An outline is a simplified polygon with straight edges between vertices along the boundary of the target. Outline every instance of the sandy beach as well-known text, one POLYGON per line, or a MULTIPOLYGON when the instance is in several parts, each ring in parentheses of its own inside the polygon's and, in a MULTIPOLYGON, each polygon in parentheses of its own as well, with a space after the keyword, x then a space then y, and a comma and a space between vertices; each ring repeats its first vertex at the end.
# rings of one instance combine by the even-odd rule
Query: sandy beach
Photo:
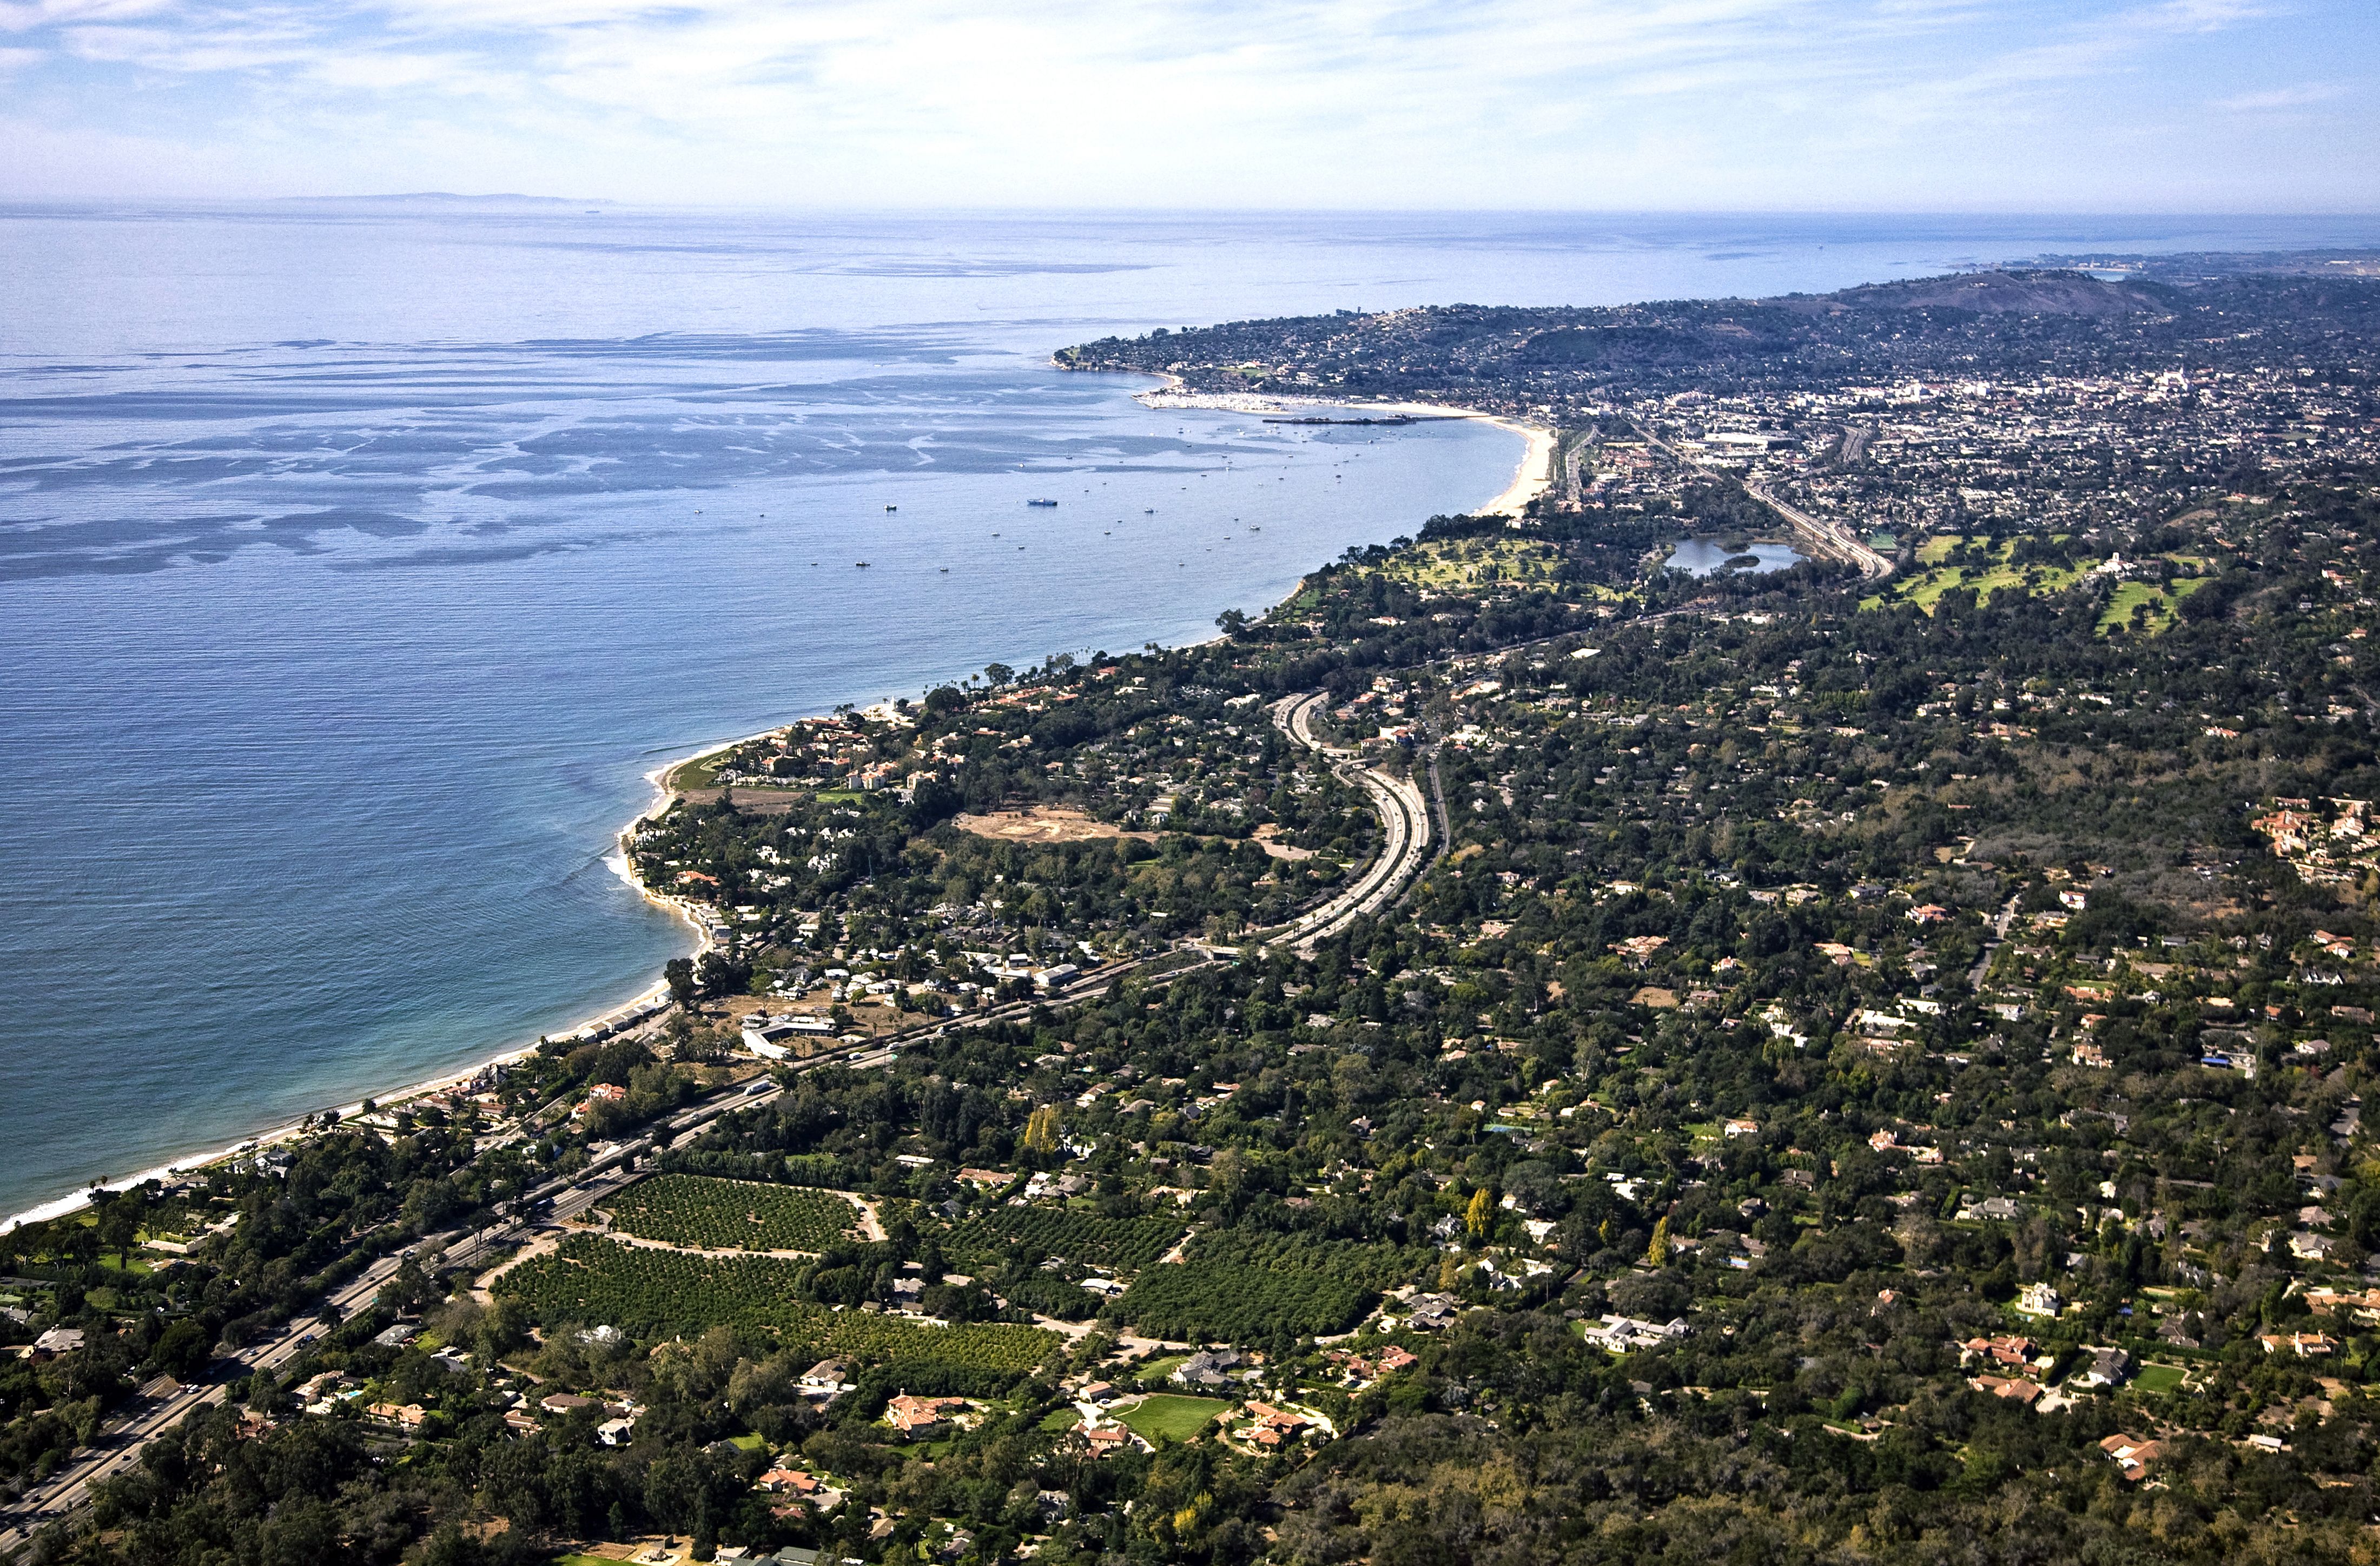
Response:
MULTIPOLYGON (((1488 422, 1523 436, 1526 445, 1512 483, 1474 514, 1517 516, 1549 486, 1554 437, 1549 431, 1481 410, 1422 403, 1369 403, 1333 399, 1183 392, 1176 378, 1163 377, 1167 384, 1138 394, 1135 399, 1152 408, 1197 407, 1259 415, 1305 413, 1326 408, 1415 419, 1461 419, 1488 422)), ((669 805, 674 795, 667 781, 679 767, 724 748, 779 731, 782 723, 738 739, 713 742, 667 761, 647 774, 654 795, 615 835, 613 855, 605 863, 646 901, 685 920, 698 937, 692 956, 698 958, 714 945, 710 929, 689 903, 656 890, 636 875, 625 844, 639 824, 669 805)), ((103 1192, 127 1189, 151 1179, 170 1180, 242 1155, 301 1139, 324 1111, 259 1133, 227 1147, 189 1156, 92 1187, 103 1192)), ((325 1107, 344 1121, 360 1114, 366 1100, 385 1109, 465 1084, 491 1067, 513 1063, 535 1053, 537 1043, 505 1048, 457 1071, 371 1094, 345 1104, 325 1107)), ((609 1025, 650 1004, 667 992, 658 981, 628 1001, 543 1036, 556 1038, 609 1025)), ((0 1220, 0 1231, 71 1213, 89 1203, 89 1190, 54 1199, 0 1220)), ((1286 596, 1293 599, 1304 587, 1303 579, 1286 596)))
MULTIPOLYGON (((512 1064, 537 1052, 534 1042, 504 1049, 459 1070, 372 1094, 258 1133, 230 1146, 173 1160, 23 1210, 0 1220, 0 1233, 22 1224, 65 1216, 87 1205, 91 1190, 121 1191, 151 1180, 168 1181, 237 1157, 301 1140, 323 1112, 334 1112, 342 1122, 360 1115, 367 1101, 382 1110, 467 1084, 492 1067, 512 1064)), ((664 783, 679 766, 742 741, 711 744, 669 761, 647 774, 655 796, 620 832, 615 840, 617 857, 606 863, 648 902, 667 910, 693 928, 698 941, 692 955, 698 958, 713 946, 710 929, 685 902, 656 892, 637 877, 625 850, 625 840, 644 820, 667 806, 673 795, 664 783)), ((648 1006, 666 994, 666 985, 658 981, 631 999, 543 1036, 558 1038, 608 1026, 648 1006)))
POLYGON ((1460 419, 1488 423, 1522 436, 1526 443, 1512 481, 1504 491, 1475 510, 1474 515, 1520 516, 1530 502, 1546 492, 1552 483, 1551 461, 1556 444, 1554 431, 1531 423, 1474 408, 1431 403, 1390 402, 1264 394, 1196 393, 1184 390, 1178 376, 1161 375, 1162 385, 1135 395, 1135 400, 1153 409, 1196 408, 1255 415, 1306 415, 1328 409, 1416 419, 1460 419))

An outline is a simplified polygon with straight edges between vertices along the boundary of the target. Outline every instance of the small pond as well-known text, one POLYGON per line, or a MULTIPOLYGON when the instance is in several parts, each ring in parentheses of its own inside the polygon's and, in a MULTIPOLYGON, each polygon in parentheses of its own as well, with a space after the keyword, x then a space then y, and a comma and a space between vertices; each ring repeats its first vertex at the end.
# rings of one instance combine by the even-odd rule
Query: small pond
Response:
POLYGON ((1733 550, 1716 539, 1689 539, 1671 540, 1671 553, 1664 564, 1666 568, 1682 571, 1698 577, 1708 577, 1721 569, 1729 561, 1752 556, 1757 563, 1743 568, 1756 575, 1789 568, 1805 558, 1789 544, 1756 541, 1733 550))

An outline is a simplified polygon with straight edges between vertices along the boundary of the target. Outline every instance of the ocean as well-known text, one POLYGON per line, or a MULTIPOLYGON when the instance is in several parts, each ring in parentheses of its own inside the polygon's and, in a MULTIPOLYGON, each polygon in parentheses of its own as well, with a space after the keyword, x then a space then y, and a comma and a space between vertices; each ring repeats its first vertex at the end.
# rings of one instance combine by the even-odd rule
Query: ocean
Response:
POLYGON ((1261 609, 1318 563, 1481 503, 1510 481, 1522 442, 1477 422, 1330 429, 1136 404, 1142 382, 1057 372, 1050 351, 1088 337, 1269 314, 1439 302, 1583 303, 1820 288, 2046 253, 2371 243, 2372 220, 760 214, 545 206, 360 202, 0 209, 0 775, 16 812, 0 903, 0 1213, 19 1211, 533 1039, 642 990, 691 936, 635 895, 606 860, 663 759, 846 701, 873 701, 1002 662, 1203 637, 1224 608, 1261 609))

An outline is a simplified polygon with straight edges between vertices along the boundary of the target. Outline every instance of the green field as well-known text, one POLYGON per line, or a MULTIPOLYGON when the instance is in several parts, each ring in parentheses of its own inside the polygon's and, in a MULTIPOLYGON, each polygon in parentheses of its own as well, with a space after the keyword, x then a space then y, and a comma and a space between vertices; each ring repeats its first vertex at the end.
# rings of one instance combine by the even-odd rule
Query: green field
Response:
POLYGON ((1054 1433, 1075 1428, 1082 1419, 1079 1411, 1070 1407, 1056 1410, 1044 1416, 1038 1426, 1041 1431, 1054 1433))
POLYGON ((979 1259, 1020 1249, 1089 1266, 1135 1269, 1155 1263, 1181 1236, 1186 1225, 1172 1219, 1111 1219, 1076 1210, 1034 1208, 999 1208, 961 1223, 950 1235, 946 1246, 955 1255, 979 1259))
MULTIPOLYGON (((1994 548, 1995 563, 1986 566, 1952 567, 1942 564, 1955 546, 1982 541, 1940 536, 1928 539, 1915 553, 1917 571, 1860 602, 1863 611, 1897 603, 1913 604, 1930 615, 1945 592, 1962 588, 1973 590, 1982 602, 2008 589, 2022 594, 2060 592, 2083 578, 2084 566, 2058 567, 2037 564, 2020 567, 2009 563, 2017 540, 2003 540, 1994 548)), ((2184 577, 2171 583, 2169 589, 2144 582, 2119 583, 2098 623, 2102 632, 2129 625, 2135 607, 2148 605, 2148 633, 2159 633, 2173 625, 2179 601, 2210 578, 2184 577)), ((2198 562, 2189 557, 2167 556, 2178 564, 2196 567, 2198 562)))
POLYGON ((1250 1341, 1269 1338, 1278 1332, 1319 1335, 1347 1330, 1363 1318, 1376 1297, 1374 1291, 1333 1274, 1201 1261, 1196 1265, 1155 1266, 1141 1272, 1119 1302, 1118 1315, 1150 1335, 1189 1341, 1250 1341))
POLYGON ((595 1236, 578 1235, 565 1241, 557 1251, 516 1267, 492 1284, 494 1293, 522 1298, 548 1322, 605 1323, 648 1339, 725 1325, 770 1331, 790 1346, 869 1364, 914 1364, 1021 1373, 1038 1366, 1062 1340, 1047 1329, 1014 1324, 975 1324, 943 1327, 858 1310, 834 1311, 801 1298, 796 1292, 806 1263, 758 1256, 711 1257, 632 1247, 595 1236))
POLYGON ((1118 1421, 1153 1445, 1162 1439, 1182 1441, 1197 1434, 1232 1405, 1224 1401, 1175 1394, 1152 1394, 1136 1405, 1117 1414, 1118 1421))
POLYGON ((664 1174, 642 1181, 621 1193, 609 1205, 616 1229, 637 1237, 708 1249, 790 1250, 816 1252, 855 1231, 855 1208, 841 1197, 811 1190, 692 1175, 664 1174))
POLYGON ((682 791, 717 787, 717 772, 733 753, 730 747, 690 759, 673 770, 665 780, 665 785, 674 790, 682 791))
POLYGON ((2141 1392, 2155 1395, 2172 1391, 2181 1387, 2187 1378, 2187 1371, 2182 1367, 2149 1363, 2141 1368, 2132 1384, 2141 1392))
POLYGON ((1943 566, 1939 563, 1961 540, 1935 537, 1920 548, 1917 557, 1920 574, 1890 586, 1860 604, 1862 610, 1876 608, 1892 601, 1909 602, 1931 614, 1943 593, 1959 587, 1973 589, 1981 601, 2004 589, 2015 588, 2020 593, 2060 591, 2081 578, 2080 569, 2033 565, 2020 568, 2007 563, 2016 540, 2002 540, 1996 552, 1998 563, 1985 568, 1943 566))
POLYGON ((2146 626, 2148 634, 2156 635, 2175 624, 2178 602, 2213 578, 2204 577, 2178 579, 2169 584, 2169 590, 2147 582, 2126 582, 2119 585, 2097 623, 2102 632, 2119 627, 2129 627, 2135 607, 2145 604, 2149 610, 2146 626))

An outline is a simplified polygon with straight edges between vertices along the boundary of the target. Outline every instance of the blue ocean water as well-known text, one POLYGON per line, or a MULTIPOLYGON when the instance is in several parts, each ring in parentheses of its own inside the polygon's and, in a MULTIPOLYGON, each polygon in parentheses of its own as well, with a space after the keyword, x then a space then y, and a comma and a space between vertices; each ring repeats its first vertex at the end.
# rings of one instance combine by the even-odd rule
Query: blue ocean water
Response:
POLYGON ((608 870, 604 857, 662 759, 837 703, 911 692, 988 663, 1205 636, 1218 611, 1269 603, 1312 564, 1500 492, 1520 455, 1516 437, 1469 422, 1333 431, 1138 405, 1139 382, 1054 371, 1049 351, 1085 337, 1254 315, 1446 301, 1571 302, 1818 288, 2056 250, 2368 243, 2380 225, 2241 220, 1015 216, 857 217, 302 203, 231 207, 0 208, 0 771, 17 815, 0 909, 0 1213, 212 1147, 306 1111, 464 1064, 636 993, 688 938, 608 870))

